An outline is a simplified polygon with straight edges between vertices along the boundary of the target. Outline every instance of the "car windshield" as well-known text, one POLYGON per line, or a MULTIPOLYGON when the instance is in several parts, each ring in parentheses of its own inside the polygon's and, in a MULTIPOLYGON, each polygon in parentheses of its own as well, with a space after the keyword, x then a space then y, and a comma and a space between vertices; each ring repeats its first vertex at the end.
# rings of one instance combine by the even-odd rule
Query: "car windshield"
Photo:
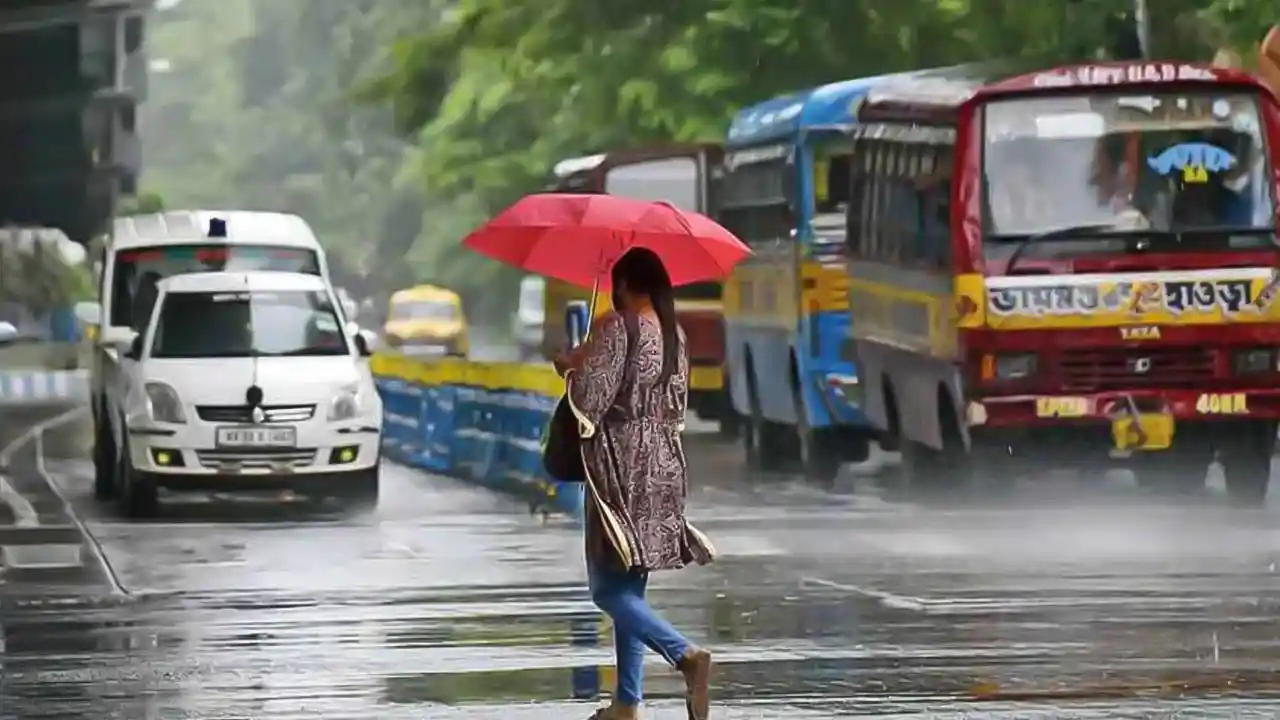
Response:
POLYGON ((988 260, 1006 258, 1018 241, 1063 227, 1097 225, 1115 228, 1100 238, 1081 234, 1059 239, 1036 255, 1046 257, 1133 251, 1135 247, 1157 251, 1245 250, 1272 247, 1275 218, 1266 147, 1255 92, 1198 90, 1145 95, 1113 93, 1010 99, 986 104, 983 155, 985 255, 988 260), (1145 237, 1144 244, 1135 246, 1133 236, 1145 237))
POLYGON ((254 291, 221 293, 183 292, 167 294, 161 308, 150 356, 161 359, 309 356, 341 356, 349 353, 347 340, 327 293, 320 291, 254 291))
POLYGON ((395 303, 391 310, 390 320, 419 320, 452 321, 457 320, 459 316, 459 311, 456 305, 446 301, 435 300, 423 301, 404 301, 395 303))
POLYGON ((147 326, 156 297, 156 285, 159 281, 178 274, 229 271, 276 271, 320 275, 319 259, 314 251, 304 248, 263 245, 196 244, 163 246, 123 250, 116 255, 112 285, 111 324, 115 326, 129 326, 140 332, 147 326))

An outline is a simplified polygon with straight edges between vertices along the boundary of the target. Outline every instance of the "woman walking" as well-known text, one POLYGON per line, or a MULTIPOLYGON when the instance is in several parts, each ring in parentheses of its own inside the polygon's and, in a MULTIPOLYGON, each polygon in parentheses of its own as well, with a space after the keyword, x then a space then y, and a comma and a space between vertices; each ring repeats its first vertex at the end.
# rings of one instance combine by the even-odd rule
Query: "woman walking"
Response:
POLYGON ((610 705, 595 712, 594 720, 630 720, 637 717, 642 696, 644 649, 651 648, 685 677, 687 709, 691 720, 708 718, 711 654, 690 642, 646 603, 645 592, 649 573, 711 562, 715 551, 705 537, 685 520, 686 464, 680 436, 687 403, 688 367, 683 334, 677 324, 670 278, 658 255, 646 249, 633 247, 612 267, 613 311, 599 319, 585 344, 556 359, 556 368, 566 379, 569 400, 582 432, 582 453, 587 476, 586 533, 588 577, 594 603, 613 619, 618 682, 610 705))

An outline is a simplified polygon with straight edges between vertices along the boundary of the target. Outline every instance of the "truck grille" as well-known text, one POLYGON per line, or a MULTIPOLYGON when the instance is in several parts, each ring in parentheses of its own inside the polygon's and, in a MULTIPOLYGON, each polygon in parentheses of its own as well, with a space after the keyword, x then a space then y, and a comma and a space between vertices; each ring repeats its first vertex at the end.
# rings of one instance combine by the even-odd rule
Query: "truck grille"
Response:
POLYGON ((313 464, 317 452, 314 448, 282 451, 220 450, 197 450, 198 460, 202 466, 218 470, 247 469, 269 470, 283 467, 292 468, 306 467, 313 464))
POLYGON ((1144 387, 1178 386, 1214 378, 1216 355, 1214 349, 1203 347, 1164 347, 1162 348, 1118 349, 1096 348, 1063 350, 1060 361, 1060 372, 1065 390, 1076 392, 1144 387))
POLYGON ((683 313, 677 312, 678 320, 686 335, 686 350, 692 362, 721 364, 724 356, 724 329, 722 315, 700 311, 692 311, 683 313))
MULTIPOLYGON (((246 405, 234 406, 211 406, 203 405, 195 407, 197 414, 202 421, 222 423, 253 423, 252 408, 246 405)), ((314 414, 315 405, 291 405, 289 406, 262 406, 266 423, 295 423, 309 421, 314 414)))

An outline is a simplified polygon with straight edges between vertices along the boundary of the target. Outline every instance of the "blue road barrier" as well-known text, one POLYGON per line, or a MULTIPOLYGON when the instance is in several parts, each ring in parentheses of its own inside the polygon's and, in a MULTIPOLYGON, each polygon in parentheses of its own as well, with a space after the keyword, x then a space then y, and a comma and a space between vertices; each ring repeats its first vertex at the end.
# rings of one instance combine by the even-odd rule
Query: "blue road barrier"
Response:
POLYGON ((534 508, 563 513, 581 521, 584 488, 580 484, 559 482, 547 476, 541 462, 542 437, 564 384, 550 367, 511 363, 478 363, 455 359, 419 359, 390 354, 378 354, 370 361, 385 408, 383 455, 395 462, 460 479, 529 499, 534 508))
POLYGON ((0 370, 0 405, 14 405, 69 401, 87 401, 89 394, 89 382, 87 370, 59 371, 31 370, 11 371, 0 370))

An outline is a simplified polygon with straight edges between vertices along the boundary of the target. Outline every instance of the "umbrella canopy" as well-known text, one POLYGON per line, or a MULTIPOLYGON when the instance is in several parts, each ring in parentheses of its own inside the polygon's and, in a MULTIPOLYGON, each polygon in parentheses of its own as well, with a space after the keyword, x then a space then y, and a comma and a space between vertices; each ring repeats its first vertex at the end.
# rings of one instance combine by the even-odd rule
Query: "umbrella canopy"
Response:
POLYGON ((610 289, 610 268, 629 248, 645 247, 661 257, 674 286, 724 279, 737 263, 752 252, 727 229, 700 213, 680 210, 668 203, 643 201, 602 194, 543 193, 526 196, 470 234, 462 243, 474 251, 526 271, 558 279, 583 288, 610 289))

